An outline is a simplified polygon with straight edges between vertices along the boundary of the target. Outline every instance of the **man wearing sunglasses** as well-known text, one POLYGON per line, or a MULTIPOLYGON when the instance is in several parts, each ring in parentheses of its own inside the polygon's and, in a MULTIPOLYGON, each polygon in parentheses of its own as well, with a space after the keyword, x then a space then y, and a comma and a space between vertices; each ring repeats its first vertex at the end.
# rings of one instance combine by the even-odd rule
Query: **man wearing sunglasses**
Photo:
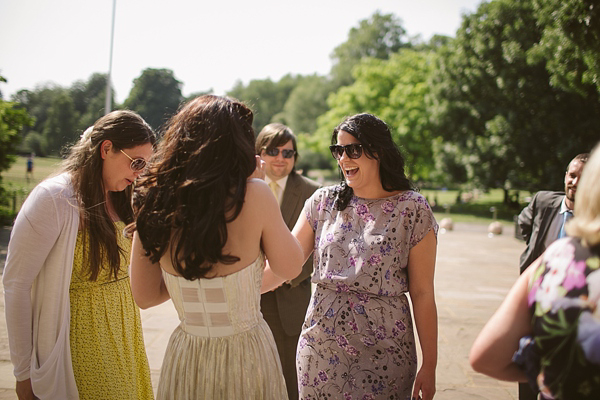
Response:
MULTIPOLYGON (((256 139, 256 153, 265 162, 266 182, 271 188, 280 205, 281 213, 290 231, 297 221, 305 202, 320 185, 316 182, 302 176, 295 171, 295 163, 298 156, 295 136, 289 127, 278 123, 273 123, 264 127, 256 139)), ((301 274, 290 282, 285 284, 271 292, 263 294, 261 298, 261 310, 265 319, 272 330, 277 346, 290 400, 298 398, 295 355, 299 336, 311 295, 311 287, 310 278, 313 268, 311 256, 304 265, 301 274)))

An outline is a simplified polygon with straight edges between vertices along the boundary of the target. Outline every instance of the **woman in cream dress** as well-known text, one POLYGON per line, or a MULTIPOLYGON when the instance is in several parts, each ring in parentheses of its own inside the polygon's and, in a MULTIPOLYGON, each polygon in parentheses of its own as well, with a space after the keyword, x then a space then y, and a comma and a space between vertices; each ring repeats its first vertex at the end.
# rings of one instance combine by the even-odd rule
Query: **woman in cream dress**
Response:
POLYGON ((303 257, 299 245, 285 225, 276 200, 264 180, 250 179, 256 168, 251 111, 239 102, 224 97, 202 96, 191 101, 171 120, 147 176, 140 182, 138 195, 135 200, 136 222, 131 262, 132 286, 135 299, 140 307, 147 308, 172 299, 181 320, 170 339, 163 363, 158 391, 158 399, 287 399, 287 393, 273 336, 260 312, 260 294, 266 256, 270 264, 266 269, 284 279, 291 279, 300 273, 303 257))

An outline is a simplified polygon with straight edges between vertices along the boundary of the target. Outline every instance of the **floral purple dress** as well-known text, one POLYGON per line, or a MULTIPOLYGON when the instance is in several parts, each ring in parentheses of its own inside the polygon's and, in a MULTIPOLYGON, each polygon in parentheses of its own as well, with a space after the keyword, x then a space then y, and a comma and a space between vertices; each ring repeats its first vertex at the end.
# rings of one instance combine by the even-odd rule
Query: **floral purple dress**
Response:
POLYGON ((373 200, 353 197, 345 211, 334 210, 335 186, 318 189, 305 203, 304 212, 315 233, 314 270, 312 281, 316 286, 307 313, 297 350, 297 369, 301 399, 410 399, 417 368, 416 350, 409 302, 405 294, 408 290, 408 277, 407 268, 409 251, 432 230, 437 234, 438 225, 425 198, 416 192, 408 191, 386 198, 373 200))
POLYGON ((594 248, 584 247, 579 239, 566 238, 557 241, 547 248, 543 256, 542 262, 534 272, 530 284, 528 299, 529 309, 532 316, 533 335, 521 339, 519 350, 512 360, 524 368, 531 385, 540 391, 543 399, 600 399, 600 245, 594 248))

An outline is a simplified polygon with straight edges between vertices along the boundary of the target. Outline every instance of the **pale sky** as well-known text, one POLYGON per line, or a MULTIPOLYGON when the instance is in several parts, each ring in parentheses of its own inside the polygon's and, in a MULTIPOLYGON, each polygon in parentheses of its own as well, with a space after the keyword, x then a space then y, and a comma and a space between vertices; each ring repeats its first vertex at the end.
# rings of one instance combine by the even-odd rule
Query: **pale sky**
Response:
MULTIPOLYGON (((401 19, 409 37, 419 35, 426 41, 434 34, 454 36, 461 22, 461 14, 474 12, 482 0, 312 0, 292 1, 278 0, 230 1, 174 0, 116 0, 116 11, 112 71, 111 77, 117 101, 123 103, 133 86, 133 82, 145 68, 166 68, 172 70, 176 79, 182 82, 183 95, 211 89, 222 95, 240 81, 246 84, 251 80, 269 78, 276 81, 288 73, 326 75, 332 66, 330 56, 336 46, 346 41, 349 30, 378 10, 384 13, 392 13, 401 19)), ((37 85, 52 82, 68 88, 77 80, 87 81, 94 72, 107 73, 109 68, 110 41, 113 0, 0 0, 0 74, 9 81, 0 85, 5 100, 20 89, 34 89, 37 85)))

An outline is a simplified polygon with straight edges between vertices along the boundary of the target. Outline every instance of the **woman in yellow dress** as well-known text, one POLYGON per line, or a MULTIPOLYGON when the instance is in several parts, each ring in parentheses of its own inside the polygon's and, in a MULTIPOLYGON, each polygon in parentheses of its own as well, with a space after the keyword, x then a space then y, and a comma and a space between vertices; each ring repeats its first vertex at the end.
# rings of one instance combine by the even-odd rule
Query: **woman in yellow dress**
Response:
POLYGON ((5 307, 11 357, 17 382, 16 391, 20 399, 153 399, 149 367, 144 346, 139 310, 134 302, 129 284, 128 265, 131 241, 123 236, 123 228, 133 220, 131 205, 131 185, 145 169, 146 161, 151 155, 156 138, 150 126, 136 113, 129 111, 115 111, 101 118, 83 133, 64 162, 59 174, 40 183, 29 196, 16 219, 12 232, 4 273, 5 307))

